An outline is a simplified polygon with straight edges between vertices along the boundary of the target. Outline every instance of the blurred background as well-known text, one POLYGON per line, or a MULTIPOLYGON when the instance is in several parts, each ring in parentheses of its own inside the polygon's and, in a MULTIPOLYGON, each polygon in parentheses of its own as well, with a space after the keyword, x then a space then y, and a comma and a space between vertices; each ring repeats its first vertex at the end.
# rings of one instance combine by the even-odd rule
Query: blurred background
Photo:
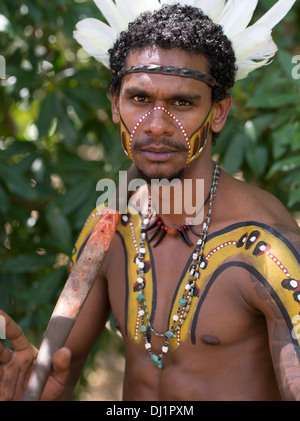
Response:
MULTIPOLYGON (((109 71, 87 55, 74 40, 72 35, 76 22, 86 17, 103 18, 92 0, 0 0, 0 111, 0 307, 15 319, 35 346, 39 345, 57 299, 68 275, 69 259, 76 239, 88 215, 95 206, 100 193, 95 190, 98 179, 109 178, 118 181, 118 171, 127 169, 130 163, 121 149, 117 127, 112 123, 108 93, 109 83, 109 71), (5 57, 5 75, 2 69, 5 57)), ((300 1, 298 0, 286 19, 274 29, 274 38, 280 49, 272 64, 253 73, 247 80, 238 82, 232 91, 234 101, 229 120, 214 149, 214 155, 225 170, 272 193, 281 200, 298 221, 300 216, 300 1)), ((121 400, 121 384, 124 366, 122 341, 115 329, 112 317, 88 360, 76 390, 76 400, 121 400)), ((265 12, 277 1, 273 0, 260 0, 256 16, 265 12)))

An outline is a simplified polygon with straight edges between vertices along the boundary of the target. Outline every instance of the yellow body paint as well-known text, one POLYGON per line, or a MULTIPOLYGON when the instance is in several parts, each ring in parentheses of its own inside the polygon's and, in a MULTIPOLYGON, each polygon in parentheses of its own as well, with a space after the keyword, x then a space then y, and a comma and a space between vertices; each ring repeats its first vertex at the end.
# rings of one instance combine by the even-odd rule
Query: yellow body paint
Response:
MULTIPOLYGON (((300 362, 300 334, 297 322, 300 318, 300 256, 291 243, 273 228, 266 225, 254 222, 244 222, 232 225, 209 236, 204 251, 204 259, 199 270, 199 276, 196 283, 196 296, 192 301, 190 310, 176 338, 171 339, 169 349, 175 350, 183 341, 190 340, 194 345, 196 341, 196 329, 200 310, 206 295, 223 271, 231 267, 239 267, 251 273, 266 289, 274 302, 280 310, 290 332, 292 341, 300 362)), ((139 333, 140 322, 138 314, 137 289, 137 266, 135 262, 138 250, 141 226, 141 216, 135 212, 130 212, 119 223, 116 234, 122 237, 128 259, 126 279, 128 279, 127 291, 128 291, 126 314, 125 320, 127 320, 126 333, 136 342, 143 341, 143 334, 139 333)), ((148 243, 144 260, 146 264, 144 277, 146 281, 144 292, 150 317, 153 310, 152 305, 156 287, 153 275, 154 264, 148 243)), ((101 212, 95 210, 88 219, 77 242, 72 259, 74 264, 87 239, 100 216, 101 212)), ((181 281, 173 298, 173 307, 170 313, 171 317, 175 314, 189 276, 189 269, 188 269, 181 281)), ((171 318, 165 331, 170 329, 172 322, 171 318)), ((192 262, 192 255, 189 264, 189 268, 192 262)))

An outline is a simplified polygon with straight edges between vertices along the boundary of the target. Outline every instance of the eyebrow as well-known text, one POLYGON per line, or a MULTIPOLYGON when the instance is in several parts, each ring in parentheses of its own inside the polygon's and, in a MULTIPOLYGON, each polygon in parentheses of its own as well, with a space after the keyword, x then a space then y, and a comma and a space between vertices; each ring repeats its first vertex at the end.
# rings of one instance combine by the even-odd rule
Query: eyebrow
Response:
MULTIPOLYGON (((171 100, 175 100, 192 101, 199 100, 203 97, 199 94, 193 93, 180 93, 176 94, 176 93, 171 95, 168 99, 171 100)), ((124 94, 125 95, 130 97, 131 96, 142 96, 151 98, 152 97, 151 93, 139 87, 130 87, 125 89, 124 94)))

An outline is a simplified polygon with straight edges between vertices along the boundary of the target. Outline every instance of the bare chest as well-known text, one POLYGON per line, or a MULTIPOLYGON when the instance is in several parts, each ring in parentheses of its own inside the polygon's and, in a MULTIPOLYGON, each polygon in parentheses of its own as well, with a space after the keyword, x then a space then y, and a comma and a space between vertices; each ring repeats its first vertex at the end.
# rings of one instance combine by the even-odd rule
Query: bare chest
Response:
POLYGON ((176 240, 162 243, 155 248, 148 245, 147 252, 143 261, 143 275, 140 274, 138 255, 135 245, 126 247, 124 240, 120 237, 119 248, 123 248, 123 253, 115 260, 119 263, 109 265, 108 280, 110 300, 117 325, 126 341, 139 345, 148 341, 155 345, 155 351, 158 356, 165 345, 169 350, 174 351, 184 343, 191 345, 197 345, 203 343, 211 345, 229 344, 244 338, 253 320, 253 315, 243 299, 241 293, 244 285, 250 282, 249 272, 243 268, 243 257, 240 252, 235 250, 236 244, 220 245, 220 251, 227 246, 230 257, 220 253, 217 260, 217 248, 209 249, 201 265, 201 272, 196 270, 193 257, 194 247, 190 248, 176 240), (196 275, 195 283, 192 289, 189 288, 191 275, 196 275), (231 253, 235 251, 234 259, 231 253), (141 287, 141 278, 143 282, 141 287))

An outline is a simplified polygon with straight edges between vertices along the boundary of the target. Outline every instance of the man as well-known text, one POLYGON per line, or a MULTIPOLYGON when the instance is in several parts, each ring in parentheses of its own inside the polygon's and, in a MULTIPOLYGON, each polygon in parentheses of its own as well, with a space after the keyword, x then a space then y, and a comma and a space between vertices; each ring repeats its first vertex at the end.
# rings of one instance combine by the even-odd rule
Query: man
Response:
MULTIPOLYGON (((137 19, 119 38, 110 54, 113 79, 111 93, 113 121, 120 125, 121 140, 125 151, 148 183, 157 178, 171 180, 180 179, 185 193, 184 180, 204 180, 204 223, 191 224, 197 216, 195 211, 192 216, 183 209, 179 215, 171 205, 168 213, 158 213, 164 198, 161 194, 153 205, 150 194, 141 215, 130 206, 120 222, 94 286, 64 348, 55 353, 52 372, 45 389, 43 399, 71 399, 73 389, 87 357, 102 330, 111 310, 124 340, 126 361, 123 398, 127 400, 199 401, 204 400, 300 400, 300 349, 299 345, 300 283, 300 228, 277 199, 267 193, 233 178, 220 169, 211 159, 212 138, 224 127, 231 104, 230 87, 234 84, 235 70, 234 52, 223 31, 197 9, 183 6, 165 6, 160 10, 137 19)), ((37 352, 27 341, 16 324, 7 315, 7 335, 15 349, 14 353, 1 346, 0 396, 2 400, 21 399, 33 358, 37 352)), ((91 214, 82 232, 73 259, 75 263, 87 237, 100 216, 101 210, 91 214)), ((146 191, 153 193, 149 183, 146 191)), ((134 203, 142 202, 141 195, 134 203)))

